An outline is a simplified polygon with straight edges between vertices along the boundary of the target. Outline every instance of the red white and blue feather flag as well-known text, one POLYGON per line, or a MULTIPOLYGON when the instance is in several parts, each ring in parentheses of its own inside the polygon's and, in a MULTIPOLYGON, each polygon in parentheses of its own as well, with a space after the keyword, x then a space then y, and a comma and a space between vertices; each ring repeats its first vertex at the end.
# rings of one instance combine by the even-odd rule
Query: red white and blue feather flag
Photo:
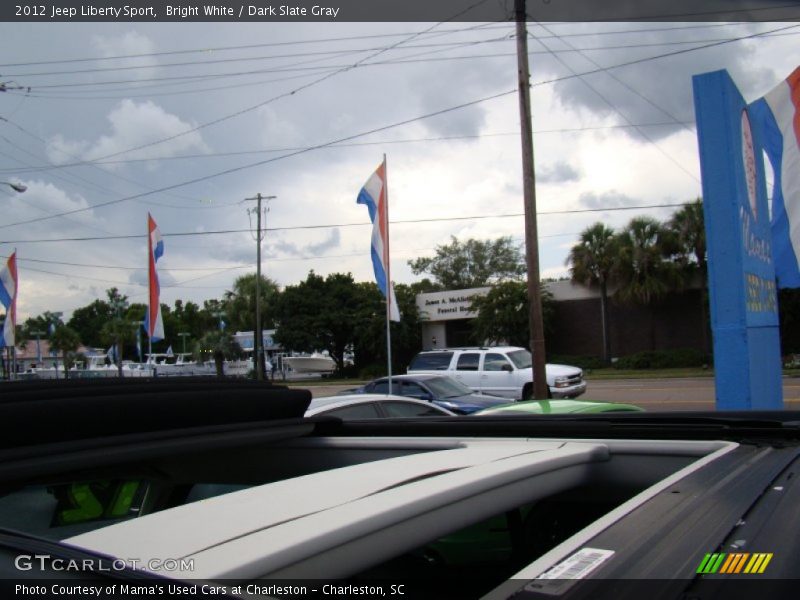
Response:
POLYGON ((149 282, 149 301, 144 326, 151 343, 164 339, 164 331, 162 315, 160 304, 160 289, 156 265, 157 261, 164 254, 164 243, 158 227, 150 214, 148 212, 148 260, 149 282))
POLYGON ((366 182, 358 194, 357 203, 366 205, 373 225, 371 247, 371 255, 376 282, 388 305, 388 314, 391 321, 400 321, 400 314, 390 277, 388 202, 388 192, 386 182, 386 163, 385 159, 366 182))
POLYGON ((771 222, 773 259, 779 288, 800 288, 800 206, 800 66, 791 75, 763 97, 749 105, 748 110, 754 127, 760 131, 763 145, 773 170, 772 211, 771 222))
POLYGON ((2 347, 15 347, 16 307, 18 284, 18 278, 16 260, 16 251, 9 258, 6 264, 0 272, 0 303, 6 308, 6 314, 2 334, 2 347))

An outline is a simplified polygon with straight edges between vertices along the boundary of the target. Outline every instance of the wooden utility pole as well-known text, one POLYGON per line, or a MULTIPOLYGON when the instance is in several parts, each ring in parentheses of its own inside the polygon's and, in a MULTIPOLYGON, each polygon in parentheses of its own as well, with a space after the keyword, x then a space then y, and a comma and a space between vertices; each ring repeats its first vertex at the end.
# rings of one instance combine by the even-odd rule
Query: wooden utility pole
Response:
POLYGON ((529 300, 530 346, 533 356, 533 398, 544 399, 548 396, 545 368, 545 350, 540 285, 534 163, 527 40, 526 15, 526 0, 515 0, 515 12, 518 62, 518 79, 521 131, 526 250, 527 278, 527 287, 529 300))
POLYGON ((263 239, 263 233, 261 225, 262 209, 262 200, 268 200, 273 199, 277 196, 263 196, 259 192, 255 198, 246 198, 247 202, 255 200, 257 203, 256 213, 257 213, 255 238, 257 245, 257 255, 255 291, 255 302, 256 322, 254 334, 254 368, 256 372, 256 379, 260 381, 265 378, 265 367, 263 343, 261 319, 260 302, 261 264, 261 242, 263 239))

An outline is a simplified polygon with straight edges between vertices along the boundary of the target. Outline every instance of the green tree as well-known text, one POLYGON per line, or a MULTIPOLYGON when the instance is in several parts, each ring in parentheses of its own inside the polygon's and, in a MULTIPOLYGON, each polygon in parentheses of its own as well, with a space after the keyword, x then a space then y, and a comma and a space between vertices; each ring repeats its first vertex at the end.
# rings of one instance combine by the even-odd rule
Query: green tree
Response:
MULTIPOLYGON (((385 302, 376 284, 370 282, 357 284, 363 296, 361 312, 358 317, 354 346, 355 366, 360 371, 368 368, 376 372, 385 373, 387 364, 385 302)), ((422 348, 421 323, 416 302, 416 293, 413 286, 402 284, 395 284, 395 293, 402 321, 391 323, 392 373, 404 372, 413 357, 422 348)))
POLYGON ((670 234, 657 220, 647 217, 636 217, 617 236, 618 255, 615 262, 613 275, 619 286, 616 294, 622 302, 649 305, 673 289, 677 281, 676 264, 668 259, 671 252, 665 243, 670 234))
POLYGON ((524 260, 519 246, 515 245, 511 237, 501 237, 495 240, 483 240, 470 239, 462 243, 452 235, 450 244, 437 246, 433 257, 421 257, 407 262, 415 275, 426 273, 432 274, 435 285, 440 289, 462 289, 486 286, 501 281, 520 279, 526 271, 524 260))
MULTIPOLYGON (((256 320, 257 304, 256 284, 258 283, 258 308, 260 312, 261 330, 274 328, 274 305, 279 293, 279 287, 275 282, 263 276, 258 280, 257 274, 249 274, 238 277, 234 283, 233 290, 226 291, 224 296, 225 312, 228 318, 228 324, 232 330, 250 330, 255 332, 257 328, 256 320)), ((266 378, 265 367, 265 354, 262 347, 260 354, 261 360, 255 367, 261 371, 262 378, 266 378)), ((253 340, 259 344, 261 337, 253 340)))
MULTIPOLYGON (((496 284, 484 295, 474 297, 469 309, 476 314, 472 322, 473 336, 477 344, 508 344, 513 346, 530 347, 529 329, 529 302, 526 282, 509 281, 496 284)), ((544 328, 546 338, 553 334, 555 304, 551 293, 541 286, 541 293, 544 328)))
POLYGON ((221 378, 224 376, 224 363, 226 359, 233 359, 240 358, 243 354, 242 350, 231 334, 225 331, 213 330, 208 332, 195 342, 193 353, 199 360, 207 360, 211 358, 214 360, 217 376, 221 378))
POLYGON ((127 318, 127 312, 129 308, 127 297, 119 293, 116 287, 107 290, 108 305, 111 311, 111 316, 102 326, 100 333, 101 340, 104 344, 109 343, 113 344, 116 350, 116 360, 120 379, 123 376, 122 364, 124 353, 123 348, 125 343, 132 343, 135 339, 138 322, 133 322, 127 318))
POLYGON ((279 296, 275 305, 277 327, 275 340, 288 350, 307 352, 326 350, 335 362, 339 371, 344 370, 344 355, 354 345, 365 311, 363 290, 354 281, 351 274, 334 273, 324 278, 310 271, 305 281, 295 286, 287 286, 279 296))
POLYGON ((65 325, 57 326, 51 337, 50 345, 53 349, 62 354, 63 358, 65 380, 69 375, 69 369, 75 364, 75 355, 81 344, 80 338, 77 332, 73 329, 65 325))
POLYGON ((57 327, 64 324, 63 320, 60 314, 49 311, 46 311, 40 315, 26 319, 22 326, 22 335, 27 339, 35 339, 36 335, 32 333, 36 331, 43 332, 40 336, 48 335, 51 325, 57 327))
MULTIPOLYGON (((256 274, 247 274, 239 277, 234 282, 233 289, 225 292, 224 297, 224 310, 228 318, 228 325, 233 329, 243 331, 255 330, 256 306, 256 274)), ((260 306, 262 329, 274 329, 274 303, 280 291, 277 283, 262 275, 260 283, 260 306)))
POLYGON ((572 247, 565 263, 570 266, 571 281, 585 285, 599 287, 601 304, 601 320, 603 347, 603 361, 608 362, 611 356, 608 316, 608 286, 611 281, 614 265, 618 258, 618 241, 613 229, 599 222, 586 228, 580 235, 579 242, 572 247))
MULTIPOLYGON (((121 304, 127 307, 127 296, 121 295, 117 287, 106 290, 106 300, 95 300, 87 306, 76 309, 67 324, 77 332, 84 344, 97 347, 105 344, 106 340, 102 332, 105 324, 116 316, 115 304, 121 304)), ((144 316, 143 312, 137 317, 141 320, 144 316)))
POLYGON ((669 231, 656 220, 648 217, 636 217, 617 235, 618 253, 613 276, 619 286, 615 295, 622 303, 635 304, 650 307, 650 346, 655 346, 654 333, 653 304, 679 285, 678 265, 670 259, 674 252, 673 245, 674 239, 669 231))
POLYGON ((684 277, 688 282, 699 278, 701 287, 700 301, 702 329, 702 337, 703 351, 709 353, 709 345, 707 307, 708 294, 707 287, 707 250, 702 199, 698 198, 674 213, 668 224, 668 228, 672 231, 678 252, 677 260, 684 277))

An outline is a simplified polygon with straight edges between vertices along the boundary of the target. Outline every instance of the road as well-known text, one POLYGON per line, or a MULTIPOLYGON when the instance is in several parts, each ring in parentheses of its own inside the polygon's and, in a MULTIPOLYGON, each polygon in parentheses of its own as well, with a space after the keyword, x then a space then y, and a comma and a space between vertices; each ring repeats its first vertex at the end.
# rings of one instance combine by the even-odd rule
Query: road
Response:
MULTIPOLYGON (((637 405, 649 411, 676 411, 715 410, 715 386, 713 377, 691 378, 593 380, 589 379, 587 392, 585 398, 594 400, 622 402, 637 405)), ((800 378, 784 378, 784 408, 800 410, 800 378)), ((322 385, 308 386, 314 397, 330 396, 355 386, 350 385, 322 385)), ((303 387, 295 383, 292 387, 303 387)))

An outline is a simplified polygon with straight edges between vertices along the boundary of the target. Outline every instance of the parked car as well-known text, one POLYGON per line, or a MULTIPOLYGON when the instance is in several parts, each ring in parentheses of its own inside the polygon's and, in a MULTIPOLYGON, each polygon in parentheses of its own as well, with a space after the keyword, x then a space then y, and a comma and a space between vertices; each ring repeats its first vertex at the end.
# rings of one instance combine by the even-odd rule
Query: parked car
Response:
MULTIPOLYGON (((527 350, 519 347, 481 347, 459 348, 425 351, 418 353, 412 360, 407 370, 408 374, 435 373, 441 374, 444 372, 458 380, 476 392, 516 399, 531 399, 533 390, 532 354, 527 350)), ((581 368, 557 364, 546 364, 546 374, 549 396, 553 398, 572 398, 582 395, 587 389, 581 368)))
MULTIPOLYGON (((420 374, 392 376, 391 392, 401 396, 415 398, 429 402, 458 414, 469 414, 489 407, 503 405, 508 403, 508 398, 474 393, 469 387, 449 376, 440 374, 434 375, 420 374)), ((363 393, 380 394, 386 394, 390 393, 389 378, 385 377, 373 381, 365 385, 359 390, 363 393)))
POLYGON ((586 414, 617 412, 641 412, 645 409, 629 404, 585 400, 563 399, 555 399, 551 400, 537 400, 513 402, 491 407, 473 413, 482 416, 491 415, 529 415, 586 414))
POLYGON ((430 402, 396 395, 365 393, 352 394, 318 398, 312 400, 305 414, 306 417, 321 415, 334 416, 344 419, 360 419, 402 417, 439 416, 454 416, 455 413, 430 402))
POLYGON ((4 384, 0 407, 0 593, 11 598, 17 585, 68 586, 54 593, 64 595, 111 573, 116 585, 135 585, 133 595, 303 596, 330 584, 327 595, 420 598, 667 598, 792 597, 796 594, 800 449, 800 412, 607 413, 600 415, 539 415, 352 420, 305 417, 311 393, 250 382, 143 379, 4 384), (747 575, 723 566, 730 559, 758 568, 747 575), (275 589, 288 583, 298 586, 292 593, 275 589))

